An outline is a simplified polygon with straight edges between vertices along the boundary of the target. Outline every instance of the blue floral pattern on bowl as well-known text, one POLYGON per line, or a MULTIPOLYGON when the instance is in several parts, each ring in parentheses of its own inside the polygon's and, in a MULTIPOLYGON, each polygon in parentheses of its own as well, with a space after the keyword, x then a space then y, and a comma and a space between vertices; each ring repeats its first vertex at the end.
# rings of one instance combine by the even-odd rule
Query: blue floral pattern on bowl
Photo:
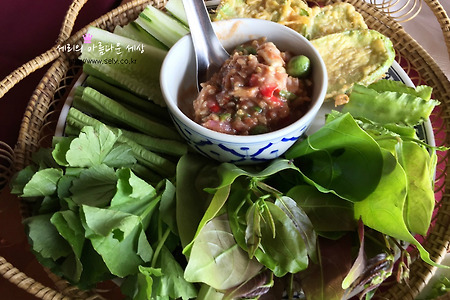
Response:
POLYGON ((172 115, 172 118, 180 134, 187 140, 189 145, 198 152, 212 159, 225 162, 238 163, 256 163, 271 160, 280 156, 300 138, 307 129, 306 125, 286 135, 267 141, 251 143, 233 143, 220 141, 203 135, 190 129, 186 126, 182 122, 172 115))

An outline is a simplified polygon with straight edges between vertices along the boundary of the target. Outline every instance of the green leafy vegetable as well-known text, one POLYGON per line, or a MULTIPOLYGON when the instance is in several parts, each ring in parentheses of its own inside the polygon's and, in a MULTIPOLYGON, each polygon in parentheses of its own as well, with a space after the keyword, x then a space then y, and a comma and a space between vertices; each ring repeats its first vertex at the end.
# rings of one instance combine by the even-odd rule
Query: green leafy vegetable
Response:
POLYGON ((217 163, 210 161, 191 153, 182 156, 177 166, 176 177, 176 220, 182 246, 184 248, 193 240, 198 228, 198 226, 212 198, 212 194, 205 192, 205 188, 217 185, 217 163))
POLYGON ((404 205, 407 191, 406 188, 407 181, 405 172, 392 154, 386 150, 382 150, 384 159, 383 170, 383 175, 376 190, 365 199, 363 201, 355 203, 354 209, 355 219, 361 218, 365 225, 385 234, 413 244, 417 247, 423 260, 431 265, 438 265, 430 259, 429 254, 417 240, 412 236, 407 227, 403 218, 404 212, 404 205))
POLYGON ((19 194, 17 195, 23 194, 23 190, 25 186, 31 179, 36 172, 37 171, 37 167, 33 165, 29 165, 14 175, 11 185, 11 193, 14 194, 19 194))
POLYGON ((82 215, 81 215, 86 232, 86 237, 91 241, 94 248, 102 257, 112 274, 121 277, 136 273, 139 265, 149 261, 153 250, 146 239, 141 220, 138 216, 114 210, 97 208, 88 206, 82 206, 82 215), (144 254, 146 255, 138 255, 140 253, 144 254))
POLYGON ((185 277, 187 281, 194 282, 203 282, 216 289, 221 290, 225 290, 236 286, 257 275, 263 266, 254 259, 249 259, 248 254, 239 247, 235 241, 226 215, 221 215, 208 222, 201 230, 194 242, 188 264, 185 270, 185 277))
POLYGON ((289 217, 300 234, 305 244, 309 257, 315 261, 317 261, 316 252, 316 239, 317 239, 315 230, 311 221, 303 209, 291 198, 287 196, 282 196, 276 199, 275 204, 277 206, 289 217))
POLYGON ((85 241, 84 230, 78 214, 69 210, 56 212, 51 218, 50 221, 54 225, 58 232, 70 245, 73 252, 73 256, 69 255, 66 260, 64 267, 66 276, 73 282, 79 282, 82 274, 83 269, 82 260, 81 262, 82 253, 85 241))
POLYGON ((335 232, 353 231, 356 227, 356 222, 353 213, 353 204, 348 201, 343 201, 333 194, 329 193, 325 194, 320 192, 312 186, 306 185, 297 185, 288 191, 287 195, 296 201, 299 206, 304 210, 312 224, 315 231, 319 234, 326 237, 335 232))
POLYGON ((352 264, 351 249, 351 243, 348 235, 347 235, 336 241, 332 241, 327 239, 319 239, 320 249, 319 264, 311 264, 308 269, 295 275, 294 278, 298 284, 300 283, 307 299, 318 300, 339 300, 343 299, 344 291, 341 286, 343 280, 350 269, 352 264))
POLYGON ((261 245, 262 251, 255 253, 256 258, 263 264, 270 268, 273 261, 276 265, 275 268, 271 268, 276 276, 281 277, 289 273, 296 273, 306 268, 308 264, 308 257, 305 242, 292 220, 277 206, 270 202, 266 202, 268 212, 273 219, 275 231, 269 226, 270 222, 266 219, 261 224, 261 233, 262 231, 261 245), (269 262, 268 266, 266 263, 267 259, 269 262))
POLYGON ((360 128, 350 114, 345 114, 328 123, 312 135, 308 136, 304 142, 297 143, 286 152, 285 156, 289 159, 295 159, 295 163, 309 182, 322 192, 331 192, 343 198, 353 202, 359 202, 372 193, 380 180, 382 165, 382 156, 378 144, 365 132, 360 128))
POLYGON ((420 298, 421 300, 430 299, 435 299, 441 296, 443 296, 449 293, 450 291, 450 279, 447 277, 443 275, 439 276, 439 280, 435 282, 430 293, 429 294, 426 298, 420 298))
POLYGON ((433 175, 435 168, 436 160, 432 158, 435 154, 435 150, 430 154, 425 147, 414 142, 408 141, 404 141, 397 144, 396 150, 398 159, 400 164, 404 170, 407 178, 407 184, 408 192, 406 197, 405 216, 405 221, 408 228, 411 232, 424 235, 426 234, 430 225, 435 202, 434 191, 434 184, 433 175))
POLYGON ((201 286, 198 295, 197 300, 223 300, 224 293, 218 292, 218 291, 206 284, 201 284, 201 286))
POLYGON ((364 246, 365 245, 364 240, 364 224, 360 221, 358 225, 358 233, 359 235, 360 245, 357 257, 347 275, 342 282, 342 287, 344 290, 348 289, 351 285, 363 272, 366 267, 366 258, 364 246))
POLYGON ((428 98, 428 91, 423 92, 423 89, 415 90, 409 92, 404 86, 391 86, 393 91, 380 90, 381 82, 373 88, 360 85, 355 85, 352 90, 349 102, 344 106, 342 111, 351 113, 354 117, 363 117, 375 122, 382 123, 393 123, 411 125, 415 125, 427 119, 436 105, 439 105, 439 102, 428 98), (420 98, 423 96, 427 98, 420 98))
MULTIPOLYGON (((159 261, 161 273, 159 274, 154 274, 152 294, 152 298, 159 299, 187 299, 196 298, 197 292, 193 284, 186 281, 184 277, 184 271, 167 248, 163 247, 161 253, 159 261)), ((140 267, 141 272, 149 269, 150 268, 140 267)), ((152 272, 148 272, 149 276, 152 272)))
MULTIPOLYGON (((108 127, 112 131, 118 136, 117 140, 121 143, 127 144, 131 149, 131 151, 136 160, 143 166, 148 168, 162 175, 169 176, 173 176, 176 168, 174 163, 168 159, 148 150, 136 141, 129 137, 120 134, 120 130, 116 128, 108 127)), ((81 129, 85 126, 90 126, 98 128, 106 125, 101 122, 88 116, 73 107, 71 107, 68 114, 67 124, 81 129)), ((157 182, 163 178, 156 175, 151 175, 152 179, 157 182)))
POLYGON ((393 92, 404 93, 419 97, 427 101, 431 99, 432 91, 433 90, 430 86, 422 85, 418 86, 414 88, 408 86, 402 82, 399 81, 382 79, 375 82, 369 85, 369 88, 375 90, 380 93, 388 91, 393 92))
POLYGON ((72 195, 71 200, 79 205, 87 205, 101 207, 105 206, 110 202, 116 191, 116 184, 117 178, 114 169, 111 168, 103 164, 101 164, 81 171, 79 177, 72 180, 72 185, 69 189, 72 195))
MULTIPOLYGON (((221 179, 220 183, 214 188, 203 188, 213 195, 208 206, 198 224, 197 231, 189 245, 184 249, 184 253, 190 253, 190 261, 194 255, 198 257, 198 248, 194 248, 202 232, 208 224, 225 210, 229 213, 230 226, 236 245, 246 251, 249 259, 255 258, 279 277, 305 269, 308 264, 308 253, 311 257, 315 257, 315 234, 311 224, 307 217, 292 199, 282 196, 277 190, 272 188, 263 182, 266 178, 274 175, 283 170, 297 169, 288 160, 275 160, 263 169, 257 168, 240 168, 232 164, 223 163, 216 169, 221 179)), ((201 170, 201 162, 198 160, 196 169, 201 170)), ((183 157, 179 166, 184 162, 183 157)), ((203 166, 208 165, 203 162, 203 166)))
POLYGON ((52 168, 48 169, 41 170, 35 173, 28 182, 23 188, 23 192, 21 196, 23 197, 46 196, 52 195, 56 191, 58 179, 59 180, 63 174, 62 169, 55 169, 52 168))
POLYGON ((66 256, 71 252, 71 248, 69 244, 59 234, 55 227, 50 223, 51 214, 46 214, 44 215, 40 215, 27 218, 24 222, 27 228, 29 238, 30 238, 33 250, 39 253, 42 257, 46 258, 50 258, 56 260, 66 256))
POLYGON ((230 185, 218 189, 211 201, 211 202, 203 216, 200 222, 196 233, 193 239, 189 245, 187 245, 184 251, 185 252, 189 251, 196 238, 200 233, 204 226, 210 221, 217 216, 220 210, 221 210, 227 199, 230 191, 230 185))
POLYGON ((223 300, 232 300, 230 299, 257 297, 261 295, 265 295, 269 289, 273 286, 274 282, 273 280, 273 276, 269 271, 265 271, 258 274, 258 275, 248 280, 239 286, 231 289, 227 290, 224 295, 223 300))
MULTIPOLYGON (((41 169, 30 166, 17 175, 14 191, 25 197, 32 197, 39 206, 38 215, 26 219, 24 223, 28 232, 33 250, 40 261, 54 272, 60 275, 83 288, 90 288, 94 283, 115 277, 137 276, 140 266, 160 260, 168 273, 155 280, 161 288, 178 280, 181 268, 174 265, 175 260, 165 252, 165 242, 173 249, 173 239, 169 239, 170 229, 164 237, 157 232, 170 226, 175 227, 168 211, 174 204, 174 187, 168 180, 155 187, 135 175, 130 168, 136 161, 129 146, 119 142, 119 136, 104 125, 94 127, 83 127, 78 137, 69 137, 55 138, 53 152, 47 151, 39 156, 48 163, 42 163, 41 169), (149 229, 152 222, 158 222, 159 229, 155 232, 149 229), (160 204, 163 199, 165 207, 160 208, 160 204), (152 244, 156 244, 156 251, 153 250, 152 244), (52 153, 55 161, 50 160, 52 153)), ((193 297, 196 291, 191 284, 185 283, 186 289, 179 294, 186 299, 193 297)))

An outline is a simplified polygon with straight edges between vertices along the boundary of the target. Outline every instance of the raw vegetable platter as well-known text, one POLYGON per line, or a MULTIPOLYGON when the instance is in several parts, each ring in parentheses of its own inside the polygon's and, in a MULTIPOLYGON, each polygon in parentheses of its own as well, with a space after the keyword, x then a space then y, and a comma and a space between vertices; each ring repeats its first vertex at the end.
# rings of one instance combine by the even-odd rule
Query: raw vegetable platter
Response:
MULTIPOLYGON (((254 214, 252 216, 272 221, 266 223, 273 225, 257 229, 270 232, 278 232, 278 237, 286 237, 287 232, 278 231, 276 224, 292 224, 293 228, 312 224, 305 216, 305 211, 299 210, 292 201, 298 190, 291 191, 288 196, 284 185, 276 182, 281 178, 273 175, 280 173, 281 177, 299 171, 286 160, 279 160, 270 164, 267 168, 247 170, 231 165, 222 165, 218 171, 223 177, 210 175, 217 171, 215 163, 209 162, 192 153, 185 155, 177 162, 175 178, 168 176, 162 180, 157 180, 153 173, 143 169, 123 168, 123 165, 130 166, 135 162, 128 154, 133 151, 126 148, 127 140, 119 142, 119 132, 94 126, 87 128, 77 137, 54 139, 54 149, 58 149, 53 155, 59 167, 54 166, 54 162, 46 161, 49 153, 39 152, 33 156, 41 163, 40 167, 48 173, 34 183, 40 187, 43 183, 63 179, 66 184, 76 186, 72 189, 57 188, 58 198, 69 192, 88 190, 89 184, 101 188, 95 191, 99 196, 108 193, 113 200, 109 205, 103 197, 90 197, 100 202, 93 204, 82 203, 93 192, 80 193, 70 201, 58 204, 52 196, 54 191, 44 191, 29 184, 28 189, 33 198, 48 193, 44 198, 44 202, 37 201, 39 207, 34 207, 32 198, 28 204, 38 210, 33 212, 36 218, 27 219, 26 223, 36 223, 39 229, 29 231, 33 247, 42 263, 58 275, 83 288, 89 288, 94 282, 117 277, 125 278, 123 283, 124 293, 134 298, 145 297, 150 292, 159 296, 189 299, 197 292, 198 299, 212 299, 226 294, 230 297, 238 296, 261 295, 272 286, 281 287, 292 297, 300 281, 305 284, 301 286, 307 294, 315 293, 320 290, 326 294, 326 287, 317 287, 317 270, 308 269, 308 276, 314 282, 308 282, 305 277, 285 276, 290 273, 300 274, 298 267, 305 269, 308 262, 317 261, 317 253, 313 252, 316 244, 304 243, 315 235, 305 229, 302 235, 296 235, 296 239, 303 240, 303 247, 293 247, 304 261, 296 261, 293 268, 289 262, 275 263, 266 262, 263 267, 255 262, 255 257, 261 260, 279 259, 284 250, 294 250, 288 246, 280 248, 277 242, 269 245, 257 240, 257 236, 252 236, 261 245, 265 244, 271 257, 262 255, 256 246, 252 248, 235 242, 228 246, 231 253, 248 264, 245 270, 238 271, 241 264, 233 265, 232 271, 238 273, 228 282, 220 277, 207 285, 203 285, 198 289, 198 282, 208 281, 212 274, 216 274, 217 268, 201 274, 192 271, 201 267, 201 262, 206 256, 196 256, 191 252, 202 248, 198 246, 205 240, 204 232, 224 232, 228 238, 231 229, 223 230, 228 222, 224 218, 223 210, 227 201, 228 195, 239 198, 243 195, 243 184, 250 182, 257 201, 249 196, 254 206, 247 209, 266 211, 264 215, 254 214), (42 232, 46 232, 50 223, 58 228, 59 234, 65 239, 71 240, 68 247, 65 241, 59 240, 66 246, 58 248, 59 254, 50 249, 46 249, 47 245, 36 243, 42 232), (187 199, 183 212, 187 216, 185 220, 173 215, 176 198, 173 193, 184 186, 183 195, 197 199, 187 199), (189 281, 180 279, 184 265, 183 255, 189 252, 196 265, 192 266, 189 281), (195 236, 196 242, 181 238, 182 248, 177 245, 177 236, 183 236, 182 230, 191 230, 195 236), (138 242, 130 246, 134 251, 131 257, 124 254, 128 242, 119 244, 131 236, 138 242), (77 205, 82 205, 81 225, 70 211, 77 205), (72 181, 86 166, 79 165, 80 161, 88 162, 84 180, 72 181), (188 181, 196 178, 198 185, 209 192, 205 194, 192 190, 193 182, 188 181), (109 177, 102 186, 96 185, 94 180, 99 173, 101 178, 107 172, 109 177), (63 166, 75 173, 61 175, 53 170, 63 166), (237 250, 238 246, 251 252, 251 261, 248 254, 241 256, 237 250), (297 220, 302 220, 302 224, 298 224, 288 217, 292 214, 298 214, 297 220), (116 207, 120 213, 102 211, 106 207, 116 207), (92 268, 82 262, 87 256, 92 258, 92 268), (91 247, 87 250, 83 246, 85 236, 89 239, 91 247), (91 154, 87 155, 82 151, 77 153, 76 148, 90 149, 91 154), (105 165, 111 168, 120 168, 115 177, 105 165), (192 210, 193 207, 200 206, 199 201, 203 197, 205 202, 200 202, 203 210, 192 210), (100 162, 101 167, 92 168, 93 159, 100 162), (280 213, 281 207, 287 208, 288 213, 284 215, 280 213), (157 240, 145 241, 144 235, 153 237, 157 240), (221 292, 218 296, 212 286, 216 286, 221 292), (148 176, 145 181, 139 179, 139 170, 142 177, 148 176), (55 205, 64 205, 60 208, 54 213, 55 205), (40 247, 46 251, 40 253, 36 250, 40 247), (132 204, 128 200, 140 198, 132 204), (200 226, 193 225, 195 218, 200 226), (174 224, 174 220, 186 226, 174 224), (225 282, 231 286, 219 286, 225 282), (111 193, 117 187, 117 194, 111 193), (212 178, 212 182, 202 182, 212 178), (89 230, 80 235, 87 227, 89 230), (134 273, 137 267, 140 273, 134 273), (190 217, 189 213, 198 214, 190 217), (130 267, 129 262, 136 265, 130 267), (98 153, 93 158, 92 153, 98 153), (152 219, 152 214, 158 217, 152 219), (50 218, 49 224, 45 218, 50 218), (74 141, 74 148, 70 146, 74 141), (128 258, 126 263, 123 257, 128 258)), ((329 240, 338 240, 335 232, 330 232, 327 239, 319 238, 323 251, 321 259, 325 271, 342 279, 338 286, 345 280, 346 285, 360 288, 367 284, 355 281, 356 277, 347 276, 351 271, 360 276, 369 267, 370 274, 367 279, 384 279, 394 261, 400 257, 402 270, 408 272, 408 254, 404 251, 394 251, 401 243, 388 239, 389 250, 393 250, 392 257, 386 254, 372 255, 375 259, 366 263, 361 245, 370 244, 370 249, 380 248, 380 241, 386 242, 383 238, 377 242, 376 233, 371 237, 371 228, 364 228, 360 222, 356 224, 343 224, 353 228, 354 235, 348 235, 346 243, 336 244, 341 250, 328 245, 329 240), (326 264, 328 260, 332 262, 341 260, 351 252, 349 246, 359 248, 359 254, 349 258, 346 271, 338 270, 326 264), (364 241, 364 236, 370 236, 369 241, 364 241), (381 269, 373 269, 378 265, 381 269), (357 265, 365 267, 359 269, 357 265)), ((400 78, 409 83, 409 78, 397 64, 390 71, 401 74, 400 78)), ((233 230, 241 230, 238 211, 242 206, 235 206, 236 223, 232 224, 233 230)), ((349 209, 343 204, 330 214, 342 213, 340 223, 349 209)), ((30 178, 37 170, 32 168, 29 173, 24 172, 21 174, 30 178)), ((308 188, 300 193, 307 193, 313 200, 314 192, 308 188)), ((426 251, 421 251, 422 258, 433 264, 427 257, 426 251)), ((424 132, 433 136, 429 126, 424 126, 424 132)), ((378 286, 375 281, 368 285, 373 288, 378 286)), ((433 140, 427 138, 425 142, 433 145, 433 140)), ((341 296, 327 294, 332 299, 341 296)), ((55 234, 50 240, 58 236, 57 232, 55 234)), ((227 209, 233 208, 231 203, 227 209)), ((210 242, 210 236, 205 239, 210 242)), ((365 162, 370 165, 373 161, 365 162)), ((292 236, 287 237, 292 240, 292 236)), ((420 248, 420 244, 415 245, 420 248)))

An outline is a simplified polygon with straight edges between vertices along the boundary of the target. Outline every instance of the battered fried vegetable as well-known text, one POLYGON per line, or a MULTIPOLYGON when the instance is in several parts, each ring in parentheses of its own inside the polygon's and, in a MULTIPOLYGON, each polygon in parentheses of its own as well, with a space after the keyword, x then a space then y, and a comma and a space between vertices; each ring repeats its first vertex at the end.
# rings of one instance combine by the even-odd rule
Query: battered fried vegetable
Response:
POLYGON ((361 14, 356 11, 354 6, 348 3, 335 3, 335 4, 322 7, 316 7, 312 8, 310 22, 305 31, 305 37, 311 40, 330 34, 351 30, 359 30, 368 28, 361 14))
POLYGON ((215 14, 212 16, 213 20, 223 20, 237 18, 255 18, 268 20, 280 23, 294 29, 302 34, 306 32, 306 26, 310 23, 311 9, 303 0, 293 0, 289 1, 281 0, 222 0, 217 9, 215 14))
POLYGON ((213 17, 214 20, 222 20, 236 18, 258 18, 273 21, 287 26, 299 32, 309 39, 314 39, 326 35, 347 30, 368 29, 362 16, 358 13, 352 5, 347 3, 338 3, 321 7, 310 7, 302 0, 292 0, 288 1, 282 0, 272 0, 268 1, 262 0, 222 0, 213 17))
POLYGON ((392 64, 395 56, 395 51, 392 42, 385 36, 374 30, 352 30, 343 32, 331 34, 311 41, 322 57, 326 65, 329 79, 326 98, 330 99, 336 96, 347 92, 352 89, 354 84, 368 85, 382 78, 392 64))

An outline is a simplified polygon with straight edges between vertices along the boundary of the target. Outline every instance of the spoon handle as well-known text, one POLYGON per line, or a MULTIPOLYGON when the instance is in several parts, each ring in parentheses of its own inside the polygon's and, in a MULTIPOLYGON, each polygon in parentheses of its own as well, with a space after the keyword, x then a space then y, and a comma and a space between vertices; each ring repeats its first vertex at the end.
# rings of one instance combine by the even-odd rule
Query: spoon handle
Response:
POLYGON ((182 0, 184 6, 188 21, 195 52, 197 67, 198 84, 206 81, 212 74, 218 70, 223 63, 229 56, 214 32, 209 15, 203 0, 182 0))

